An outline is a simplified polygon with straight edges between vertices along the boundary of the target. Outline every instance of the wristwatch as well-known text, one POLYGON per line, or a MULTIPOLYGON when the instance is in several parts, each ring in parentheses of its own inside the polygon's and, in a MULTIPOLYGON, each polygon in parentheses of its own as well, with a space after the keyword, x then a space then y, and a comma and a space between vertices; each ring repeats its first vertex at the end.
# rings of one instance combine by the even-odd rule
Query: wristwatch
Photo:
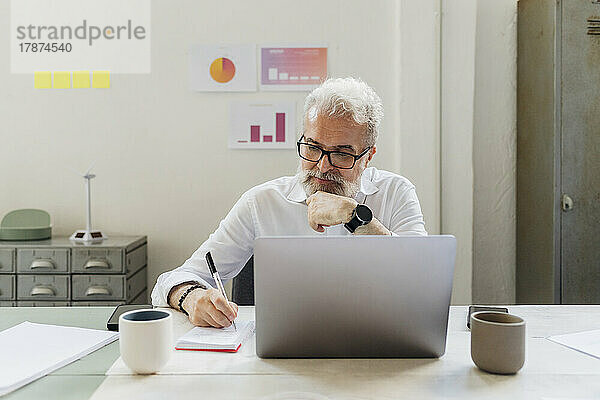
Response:
POLYGON ((348 222, 343 225, 350 233, 354 233, 356 229, 360 226, 366 225, 371 221, 373 216, 371 211, 368 206, 362 204, 358 204, 353 211, 352 218, 348 222))

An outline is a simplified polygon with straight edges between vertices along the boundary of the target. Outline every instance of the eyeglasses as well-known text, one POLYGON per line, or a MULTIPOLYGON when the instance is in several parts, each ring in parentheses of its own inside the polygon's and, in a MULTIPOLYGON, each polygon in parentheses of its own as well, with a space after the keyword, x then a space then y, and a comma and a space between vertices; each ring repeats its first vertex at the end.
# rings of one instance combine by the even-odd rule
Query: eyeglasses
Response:
POLYGON ((298 142, 297 141, 298 155, 303 159, 312 162, 319 162, 325 154, 327 155, 329 163, 334 167, 341 169, 352 169, 357 161, 367 153, 372 147, 367 147, 363 152, 358 155, 339 151, 327 151, 317 146, 310 144, 301 142, 304 137, 303 134, 298 142))

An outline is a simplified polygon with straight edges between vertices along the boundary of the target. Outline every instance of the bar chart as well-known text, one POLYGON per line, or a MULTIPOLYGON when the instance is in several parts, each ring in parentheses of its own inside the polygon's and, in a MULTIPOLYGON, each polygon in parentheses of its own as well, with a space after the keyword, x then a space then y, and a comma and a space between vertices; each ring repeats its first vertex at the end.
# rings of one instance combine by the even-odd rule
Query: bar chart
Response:
MULTIPOLYGON (((286 133, 285 132, 285 124, 286 114, 282 112, 276 112, 275 115, 275 134, 276 142, 285 142, 286 133)), ((261 125, 250 125, 250 142, 253 143, 260 142, 260 133, 261 125)), ((273 142, 273 135, 262 135, 263 142, 273 142)), ((247 143, 247 140, 242 139, 238 139, 238 143, 247 143)))
POLYGON ((231 129, 229 143, 229 148, 260 148, 265 149, 294 148, 294 119, 295 103, 261 104, 251 104, 239 102, 233 102, 231 106, 231 129))
POLYGON ((327 78, 327 47, 305 47, 301 46, 295 47, 267 47, 265 46, 260 49, 261 64, 260 75, 260 86, 261 90, 310 90, 317 86, 327 78))

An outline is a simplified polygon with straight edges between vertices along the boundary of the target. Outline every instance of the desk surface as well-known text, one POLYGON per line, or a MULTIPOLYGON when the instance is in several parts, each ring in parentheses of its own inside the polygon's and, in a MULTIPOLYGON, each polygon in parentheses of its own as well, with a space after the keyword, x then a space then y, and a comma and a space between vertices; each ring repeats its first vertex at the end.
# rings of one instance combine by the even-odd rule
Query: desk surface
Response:
MULTIPOLYGON (((600 360, 563 347, 543 338, 552 335, 600 328, 600 306, 508 306, 512 313, 522 316, 527 322, 527 360, 523 369, 515 376, 501 376, 484 373, 471 364, 469 352, 469 331, 465 328, 467 307, 451 307, 446 355, 439 359, 369 359, 261 360, 255 356, 253 339, 245 344, 238 354, 186 352, 197 359, 192 370, 149 376, 139 376, 124 374, 104 376, 119 355, 118 341, 8 395, 2 399, 86 399, 93 395, 93 400, 123 398, 184 398, 195 392, 219 394, 215 398, 252 399, 256 398, 279 399, 448 398, 507 399, 600 399, 600 360)), ((68 308, 0 308, 0 331, 23 321, 58 324, 103 329, 112 307, 68 308)), ((176 334, 190 327, 182 315, 176 314, 176 334)), ((253 307, 241 307, 240 316, 253 317, 253 307)), ((113 370, 119 371, 117 362, 113 370)))

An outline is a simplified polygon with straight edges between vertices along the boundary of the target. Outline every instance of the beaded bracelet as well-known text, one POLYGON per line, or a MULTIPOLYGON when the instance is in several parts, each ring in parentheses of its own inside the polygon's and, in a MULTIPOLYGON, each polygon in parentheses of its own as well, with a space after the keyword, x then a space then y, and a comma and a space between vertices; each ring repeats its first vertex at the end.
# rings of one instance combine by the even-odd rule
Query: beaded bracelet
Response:
POLYGON ((188 312, 184 310, 182 305, 184 300, 190 292, 191 293, 193 290, 201 288, 202 289, 206 289, 205 285, 197 284, 188 288, 183 294, 180 298, 178 303, 179 309, 179 310, 187 316, 189 316, 188 312))

